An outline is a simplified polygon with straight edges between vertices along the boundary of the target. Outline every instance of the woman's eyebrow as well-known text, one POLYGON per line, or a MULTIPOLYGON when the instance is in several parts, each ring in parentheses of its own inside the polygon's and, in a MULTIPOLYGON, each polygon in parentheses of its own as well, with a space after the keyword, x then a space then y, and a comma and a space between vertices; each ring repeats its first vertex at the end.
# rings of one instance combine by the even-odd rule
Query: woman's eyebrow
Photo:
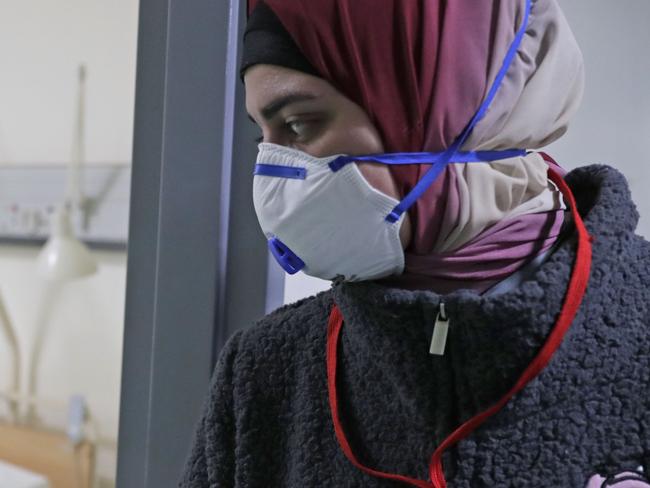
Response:
POLYGON ((317 99, 317 96, 311 93, 299 92, 283 96, 271 102, 262 109, 261 113, 264 119, 268 121, 274 117, 281 109, 290 104, 305 101, 317 99))

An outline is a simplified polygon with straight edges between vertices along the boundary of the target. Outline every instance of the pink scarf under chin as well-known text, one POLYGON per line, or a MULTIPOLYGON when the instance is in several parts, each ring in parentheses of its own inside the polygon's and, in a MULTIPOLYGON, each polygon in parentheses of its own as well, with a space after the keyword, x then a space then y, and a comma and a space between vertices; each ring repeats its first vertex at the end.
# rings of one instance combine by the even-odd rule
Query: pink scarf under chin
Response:
POLYGON ((555 244, 563 224, 566 206, 558 189, 547 177, 548 165, 564 175, 564 170, 555 164, 544 160, 540 153, 530 153, 526 157, 483 164, 470 163, 450 166, 436 183, 432 197, 438 204, 433 215, 425 222, 429 228, 437 226, 436 232, 420 238, 406 252, 406 266, 404 274, 386 280, 386 284, 413 289, 432 289, 439 293, 448 293, 459 288, 469 288, 481 293, 521 268, 530 260, 546 252, 555 244))

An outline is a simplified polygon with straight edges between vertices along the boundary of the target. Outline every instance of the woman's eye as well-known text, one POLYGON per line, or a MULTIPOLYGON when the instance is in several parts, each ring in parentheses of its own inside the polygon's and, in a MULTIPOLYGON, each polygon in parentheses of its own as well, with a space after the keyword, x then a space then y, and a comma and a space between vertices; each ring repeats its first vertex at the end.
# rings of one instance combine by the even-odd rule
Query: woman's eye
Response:
POLYGON ((290 131, 300 138, 305 137, 308 131, 310 123, 305 121, 298 120, 292 121, 286 123, 286 124, 290 131))

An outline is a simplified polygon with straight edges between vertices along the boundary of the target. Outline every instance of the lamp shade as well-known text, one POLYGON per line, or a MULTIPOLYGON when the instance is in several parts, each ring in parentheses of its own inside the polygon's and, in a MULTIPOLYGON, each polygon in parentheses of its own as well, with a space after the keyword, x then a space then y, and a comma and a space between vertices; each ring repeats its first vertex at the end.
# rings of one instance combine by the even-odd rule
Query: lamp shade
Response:
POLYGON ((93 274, 97 271, 97 263, 90 251, 74 234, 71 223, 69 207, 66 203, 58 206, 52 217, 51 235, 39 254, 37 261, 39 272, 47 279, 53 281, 63 281, 72 280, 93 274))

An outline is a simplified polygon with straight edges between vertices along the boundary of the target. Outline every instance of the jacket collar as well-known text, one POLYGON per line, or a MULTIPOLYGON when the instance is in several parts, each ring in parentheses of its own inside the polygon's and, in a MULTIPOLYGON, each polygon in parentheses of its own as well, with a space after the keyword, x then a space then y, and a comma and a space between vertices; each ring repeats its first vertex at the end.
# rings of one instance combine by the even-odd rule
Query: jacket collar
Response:
MULTIPOLYGON (((367 375, 380 374, 394 385, 412 421, 420 425, 446 425, 451 428, 489 406, 510 388, 538 351, 554 324, 564 299, 575 256, 575 237, 564 240, 528 281, 505 293, 492 296, 482 296, 473 291, 460 289, 445 296, 429 291, 413 291, 391 288, 373 282, 335 283, 332 293, 345 318, 340 348, 347 360, 342 363, 351 393, 363 389, 367 375), (444 356, 429 355, 431 335, 441 301, 451 321, 444 356)), ((574 321, 574 325, 584 320, 584 311, 598 286, 594 279, 596 268, 618 257, 611 249, 635 231, 639 217, 624 176, 610 166, 592 165, 572 170, 565 178, 576 198, 579 211, 590 234, 595 237, 592 275, 581 310, 574 321)), ((578 325, 569 330, 569 335, 580 332, 578 325)), ((433 433, 440 440, 449 432, 433 433)))

